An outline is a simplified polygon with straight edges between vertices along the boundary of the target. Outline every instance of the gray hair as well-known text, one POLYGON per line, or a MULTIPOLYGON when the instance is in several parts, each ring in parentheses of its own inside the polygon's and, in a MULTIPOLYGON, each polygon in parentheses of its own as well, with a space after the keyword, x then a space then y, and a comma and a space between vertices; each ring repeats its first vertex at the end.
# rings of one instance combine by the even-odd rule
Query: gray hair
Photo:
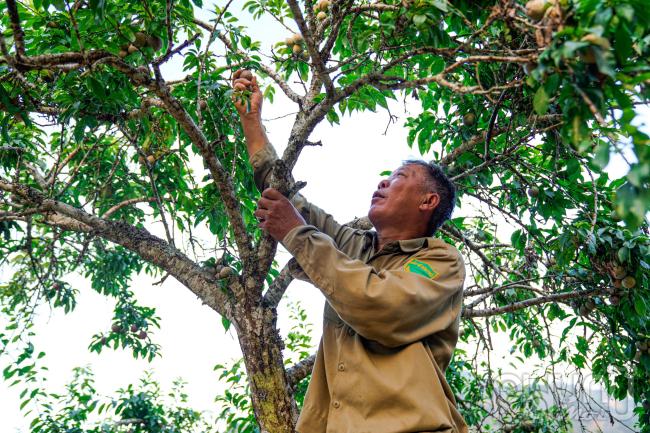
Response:
POLYGON ((440 202, 433 212, 429 224, 429 235, 433 235, 445 221, 451 218, 452 213, 454 209, 456 198, 456 188, 454 184, 439 165, 432 162, 427 162, 423 160, 417 160, 407 160, 402 163, 405 165, 414 164, 424 167, 428 178, 427 187, 430 191, 438 194, 440 198, 440 202))

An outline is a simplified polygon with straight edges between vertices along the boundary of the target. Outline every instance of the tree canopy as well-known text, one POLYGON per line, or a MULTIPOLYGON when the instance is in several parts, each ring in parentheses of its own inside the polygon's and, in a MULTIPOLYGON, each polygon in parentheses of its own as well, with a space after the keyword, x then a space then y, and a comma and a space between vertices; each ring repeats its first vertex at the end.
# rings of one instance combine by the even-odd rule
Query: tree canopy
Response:
MULTIPOLYGON (((650 269, 647 212, 650 207, 650 157, 648 135, 641 130, 636 108, 648 103, 650 76, 650 11, 642 0, 534 0, 527 3, 508 0, 389 0, 378 2, 343 0, 259 0, 219 2, 209 20, 197 18, 201 0, 127 1, 8 0, 0 5, 0 236, 0 303, 11 324, 0 336, 1 348, 22 347, 22 355, 3 370, 6 379, 28 381, 37 357, 27 334, 35 307, 43 304, 72 311, 78 290, 67 276, 78 272, 91 280, 93 289, 117 301, 111 331, 97 333, 89 349, 128 348, 136 357, 153 358, 159 350, 150 332, 159 324, 154 310, 135 302, 129 280, 140 271, 177 279, 234 328, 241 343, 255 417, 263 432, 291 432, 298 412, 294 387, 309 373, 310 357, 286 369, 276 324, 277 306, 293 276, 274 265, 276 244, 258 230, 253 213, 257 196, 232 98, 248 98, 247 92, 233 92, 228 83, 235 69, 249 69, 264 78, 269 101, 280 91, 296 105, 297 113, 284 153, 274 168, 274 185, 289 196, 302 186, 290 174, 315 127, 324 120, 335 127, 341 117, 361 111, 387 109, 390 99, 418 100, 422 110, 406 122, 409 145, 444 167, 459 187, 458 205, 477 204, 477 214, 451 219, 437 234, 463 251, 468 266, 462 339, 483 351, 490 351, 490 332, 506 332, 518 356, 543 358, 550 366, 567 363, 592 374, 615 398, 633 397, 641 430, 650 431, 650 269), (278 21, 286 30, 273 46, 252 39, 237 18, 243 14, 278 21), (184 79, 165 79, 165 65, 173 58, 183 58, 184 79), (613 175, 605 170, 611 157, 624 158, 630 171, 613 175), (163 223, 165 238, 153 236, 147 228, 151 220, 163 223), (505 239, 496 225, 500 220, 515 226, 511 236, 505 239)), ((490 391, 490 376, 481 376, 480 361, 459 352, 450 374, 473 374, 477 381, 451 380, 460 401, 480 401, 475 386, 490 391)), ((462 409, 472 425, 482 425, 492 414, 489 408, 470 409, 462 409)))

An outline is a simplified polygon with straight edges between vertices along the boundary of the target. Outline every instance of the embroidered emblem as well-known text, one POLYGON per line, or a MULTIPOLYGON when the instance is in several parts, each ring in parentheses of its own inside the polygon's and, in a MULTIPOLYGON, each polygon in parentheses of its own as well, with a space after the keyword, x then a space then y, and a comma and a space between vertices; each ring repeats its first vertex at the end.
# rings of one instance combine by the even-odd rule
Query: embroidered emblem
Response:
POLYGON ((404 266, 404 270, 418 274, 430 279, 435 279, 439 274, 431 268, 431 266, 426 263, 416 259, 410 259, 404 266))

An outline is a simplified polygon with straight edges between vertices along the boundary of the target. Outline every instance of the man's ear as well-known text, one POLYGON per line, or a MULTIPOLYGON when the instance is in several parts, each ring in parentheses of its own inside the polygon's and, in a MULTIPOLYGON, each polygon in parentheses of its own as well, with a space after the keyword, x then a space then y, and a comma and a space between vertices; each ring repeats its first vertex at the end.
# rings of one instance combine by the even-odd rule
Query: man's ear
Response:
POLYGON ((427 193, 424 197, 420 205, 419 204, 419 209, 423 211, 432 211, 439 205, 440 201, 440 197, 438 193, 427 193))

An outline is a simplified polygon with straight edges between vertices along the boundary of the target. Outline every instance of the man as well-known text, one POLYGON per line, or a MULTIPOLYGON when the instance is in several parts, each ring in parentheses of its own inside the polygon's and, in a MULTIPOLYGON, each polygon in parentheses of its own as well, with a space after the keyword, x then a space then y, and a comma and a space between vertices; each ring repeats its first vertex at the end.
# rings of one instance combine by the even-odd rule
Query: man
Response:
POLYGON ((262 96, 255 78, 238 70, 233 77, 233 88, 252 92, 249 104, 234 100, 240 116, 257 185, 262 193, 255 216, 260 220, 260 227, 285 246, 300 266, 304 274, 326 297, 323 332, 305 401, 297 426, 299 433, 387 433, 430 432, 465 433, 467 429, 444 375, 457 341, 465 273, 463 260, 457 249, 441 240, 429 236, 452 214, 455 198, 455 187, 438 167, 419 161, 407 162, 382 181, 373 195, 368 216, 377 231, 363 231, 340 225, 328 214, 308 202, 299 193, 290 201, 276 190, 267 188, 276 154, 266 137, 261 121, 262 96))

